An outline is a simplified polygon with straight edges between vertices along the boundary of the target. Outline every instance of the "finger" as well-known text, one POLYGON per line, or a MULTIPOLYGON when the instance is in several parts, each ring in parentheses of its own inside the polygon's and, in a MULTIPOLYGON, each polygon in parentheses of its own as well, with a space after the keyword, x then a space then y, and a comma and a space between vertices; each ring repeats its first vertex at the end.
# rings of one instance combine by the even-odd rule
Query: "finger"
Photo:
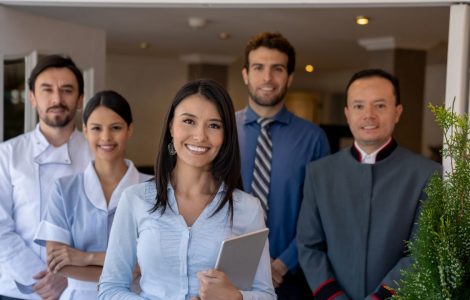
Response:
POLYGON ((39 272, 33 276, 33 279, 38 280, 42 279, 43 277, 47 275, 47 271, 45 270, 39 272))

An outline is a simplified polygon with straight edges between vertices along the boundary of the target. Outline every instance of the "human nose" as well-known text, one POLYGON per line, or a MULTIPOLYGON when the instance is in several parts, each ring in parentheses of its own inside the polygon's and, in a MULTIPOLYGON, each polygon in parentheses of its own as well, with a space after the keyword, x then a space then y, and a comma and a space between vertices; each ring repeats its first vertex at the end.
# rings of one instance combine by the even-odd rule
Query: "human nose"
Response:
POLYGON ((271 81, 272 75, 272 71, 269 69, 265 69, 262 75, 263 75, 263 79, 266 83, 267 82, 271 81))
POLYGON ((53 105, 56 105, 62 102, 61 101, 62 96, 60 91, 58 90, 60 89, 52 89, 51 96, 51 101, 53 105))
POLYGON ((206 130, 205 126, 200 125, 202 126, 197 126, 195 129, 194 136, 195 140, 200 141, 204 141, 206 137, 206 130))
POLYGON ((111 134, 110 130, 106 129, 103 129, 101 132, 100 137, 102 141, 109 141, 111 138, 111 134))
POLYGON ((366 105, 364 109, 364 117, 367 118, 374 118, 375 116, 375 111, 373 105, 366 105))

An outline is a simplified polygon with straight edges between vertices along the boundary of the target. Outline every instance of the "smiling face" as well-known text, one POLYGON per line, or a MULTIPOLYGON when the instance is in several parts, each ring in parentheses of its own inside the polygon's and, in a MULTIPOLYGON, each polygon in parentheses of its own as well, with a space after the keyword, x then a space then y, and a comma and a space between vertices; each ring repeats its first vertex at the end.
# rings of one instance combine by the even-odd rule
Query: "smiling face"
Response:
POLYGON ((50 127, 61 128, 66 126, 72 122, 77 110, 82 104, 82 97, 79 93, 78 84, 77 80, 73 72, 66 68, 48 68, 38 75, 35 83, 34 90, 30 94, 32 104, 36 109, 41 123, 50 127))
POLYGON ((377 76, 375 77, 369 77, 358 79, 351 84, 347 92, 347 105, 344 110, 348 123, 355 140, 361 148, 368 153, 372 153, 386 143, 393 133, 395 125, 399 120, 403 109, 401 104, 397 105, 392 83, 387 80, 377 76))
POLYGON ((283 103, 282 101, 292 81, 293 75, 289 75, 287 70, 288 56, 278 50, 264 47, 259 47, 249 53, 249 64, 248 69, 244 68, 242 74, 244 81, 248 88, 250 106, 256 110, 256 107, 272 108, 278 110, 282 107, 283 103))
POLYGON ((209 170, 212 163, 217 156, 224 140, 223 122, 215 104, 211 102, 199 94, 194 94, 181 101, 175 109, 170 131, 177 155, 177 166, 180 167, 188 166, 196 168, 201 168, 205 171, 209 170))
POLYGON ((104 106, 98 106, 90 115, 86 124, 83 125, 83 132, 95 156, 96 160, 113 161, 124 159, 127 140, 131 137, 133 130, 132 123, 128 126, 124 119, 112 110, 104 106))

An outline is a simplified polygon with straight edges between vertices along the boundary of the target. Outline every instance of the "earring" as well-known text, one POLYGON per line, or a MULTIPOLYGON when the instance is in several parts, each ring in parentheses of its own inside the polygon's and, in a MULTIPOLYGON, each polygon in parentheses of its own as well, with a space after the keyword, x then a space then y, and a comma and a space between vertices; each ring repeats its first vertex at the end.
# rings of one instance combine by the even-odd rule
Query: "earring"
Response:
POLYGON ((176 150, 174 146, 173 141, 171 141, 168 145, 168 151, 171 156, 175 155, 176 154, 176 150))

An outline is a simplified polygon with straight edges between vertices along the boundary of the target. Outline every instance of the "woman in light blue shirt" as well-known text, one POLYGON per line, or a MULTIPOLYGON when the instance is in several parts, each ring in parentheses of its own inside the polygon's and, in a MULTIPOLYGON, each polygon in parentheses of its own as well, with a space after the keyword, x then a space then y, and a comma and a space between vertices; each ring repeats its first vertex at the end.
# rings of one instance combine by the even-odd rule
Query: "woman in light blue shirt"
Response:
POLYGON ((267 244, 263 251, 251 290, 239 291, 224 273, 213 269, 221 243, 226 238, 264 228, 264 213, 259 200, 241 191, 240 158, 234 111, 230 97, 222 86, 211 80, 196 80, 186 84, 177 93, 167 114, 156 163, 156 178, 154 182, 148 182, 131 187, 124 192, 117 210, 99 288, 99 299, 157 299, 161 300, 182 299, 275 299, 275 293, 272 285, 269 252, 267 244), (140 282, 142 292, 138 295, 130 291, 133 270, 138 262, 142 276, 140 282))
POLYGON ((48 204, 46 214, 36 233, 35 242, 47 247, 47 261, 49 271, 61 274, 68 277, 68 286, 62 295, 61 299, 97 299, 97 283, 102 270, 108 238, 117 205, 123 190, 131 185, 144 181, 148 176, 139 174, 131 161, 125 159, 125 149, 127 141, 131 137, 133 130, 131 110, 128 103, 121 95, 112 91, 104 91, 98 93, 88 102, 83 114, 83 132, 95 157, 94 161, 88 165, 84 173, 61 178, 57 181, 48 204))

